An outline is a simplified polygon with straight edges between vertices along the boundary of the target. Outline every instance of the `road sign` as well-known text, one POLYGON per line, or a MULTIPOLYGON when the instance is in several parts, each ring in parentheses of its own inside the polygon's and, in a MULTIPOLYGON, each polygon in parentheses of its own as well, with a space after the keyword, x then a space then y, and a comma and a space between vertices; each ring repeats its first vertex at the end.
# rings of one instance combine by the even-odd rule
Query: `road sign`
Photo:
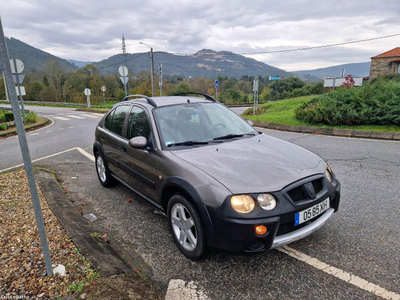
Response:
POLYGON ((219 82, 217 79, 215 82, 215 88, 218 88, 219 86, 219 82))
POLYGON ((259 89, 259 80, 257 79, 256 78, 253 82, 253 92, 260 90, 259 89))
POLYGON ((126 77, 122 76, 121 75, 120 79, 124 85, 126 85, 128 81, 129 78, 125 76, 126 77))
POLYGON ((26 74, 13 74, 13 79, 15 84, 19 84, 23 82, 25 75, 26 74))
POLYGON ((86 96, 90 96, 91 94, 91 90, 87 88, 85 88, 84 93, 86 96))
MULTIPOLYGON (((19 88, 20 88, 22 96, 25 96, 26 95, 26 91, 24 86, 20 86, 19 88)), ((17 95, 20 96, 18 87, 17 86, 15 87, 17 95)))
POLYGON ((277 76, 273 76, 271 77, 270 75, 269 80, 272 81, 277 80, 281 80, 281 77, 277 76))
POLYGON ((23 72, 24 68, 24 63, 19 59, 11 59, 10 62, 12 73, 16 74, 21 73, 23 72), (15 65, 14 63, 15 61, 15 65), (15 67, 16 65, 16 69, 15 67))
POLYGON ((103 93, 106 92, 106 88, 107 87, 103 86, 102 85, 101 90, 103 93))
POLYGON ((128 71, 127 67, 123 66, 120 66, 118 70, 120 75, 122 76, 126 76, 128 75, 128 71))

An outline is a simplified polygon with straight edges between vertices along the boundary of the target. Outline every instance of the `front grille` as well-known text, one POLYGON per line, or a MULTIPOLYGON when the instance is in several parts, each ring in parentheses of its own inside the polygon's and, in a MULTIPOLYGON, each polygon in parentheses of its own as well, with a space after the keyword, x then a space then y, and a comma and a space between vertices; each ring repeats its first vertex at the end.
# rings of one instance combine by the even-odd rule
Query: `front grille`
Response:
MULTIPOLYGON (((291 199, 295 202, 297 202, 305 200, 310 199, 310 196, 307 191, 303 184, 287 192, 291 199)), ((321 178, 311 182, 316 194, 318 194, 323 188, 323 178, 321 178)))

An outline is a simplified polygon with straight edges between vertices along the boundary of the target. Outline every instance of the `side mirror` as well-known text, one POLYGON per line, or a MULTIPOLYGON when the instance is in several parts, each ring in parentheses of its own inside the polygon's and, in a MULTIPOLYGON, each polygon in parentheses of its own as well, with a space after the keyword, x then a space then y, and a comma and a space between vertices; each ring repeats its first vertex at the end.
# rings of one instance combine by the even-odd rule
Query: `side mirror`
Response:
POLYGON ((251 126, 252 127, 254 127, 254 123, 250 120, 245 120, 247 124, 251 126))
POLYGON ((147 144, 147 140, 146 138, 142 136, 137 136, 139 137, 135 137, 129 140, 129 146, 136 149, 142 149, 146 148, 147 144))

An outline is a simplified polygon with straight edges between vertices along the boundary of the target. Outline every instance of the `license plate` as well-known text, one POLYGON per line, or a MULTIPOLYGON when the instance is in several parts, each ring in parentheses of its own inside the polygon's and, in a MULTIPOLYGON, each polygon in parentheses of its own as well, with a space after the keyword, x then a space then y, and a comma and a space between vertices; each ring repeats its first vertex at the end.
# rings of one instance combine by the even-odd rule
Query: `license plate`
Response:
POLYGON ((295 226, 299 225, 312 219, 316 217, 326 211, 330 206, 330 201, 328 197, 327 199, 318 204, 315 205, 307 209, 302 211, 295 214, 295 226))

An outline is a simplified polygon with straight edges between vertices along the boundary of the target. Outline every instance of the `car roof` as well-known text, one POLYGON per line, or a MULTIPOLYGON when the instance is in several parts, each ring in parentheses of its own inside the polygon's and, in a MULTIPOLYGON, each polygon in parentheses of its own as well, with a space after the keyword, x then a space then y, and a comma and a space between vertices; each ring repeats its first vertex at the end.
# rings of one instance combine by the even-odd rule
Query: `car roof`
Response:
MULTIPOLYGON (((180 104, 193 103, 215 103, 214 101, 206 99, 201 97, 179 96, 168 96, 164 97, 147 97, 154 101, 157 107, 160 107, 180 104)), ((139 98, 132 99, 118 103, 118 105, 124 103, 130 103, 128 104, 136 103, 140 103, 150 107, 155 108, 144 98, 137 97, 139 98)))

